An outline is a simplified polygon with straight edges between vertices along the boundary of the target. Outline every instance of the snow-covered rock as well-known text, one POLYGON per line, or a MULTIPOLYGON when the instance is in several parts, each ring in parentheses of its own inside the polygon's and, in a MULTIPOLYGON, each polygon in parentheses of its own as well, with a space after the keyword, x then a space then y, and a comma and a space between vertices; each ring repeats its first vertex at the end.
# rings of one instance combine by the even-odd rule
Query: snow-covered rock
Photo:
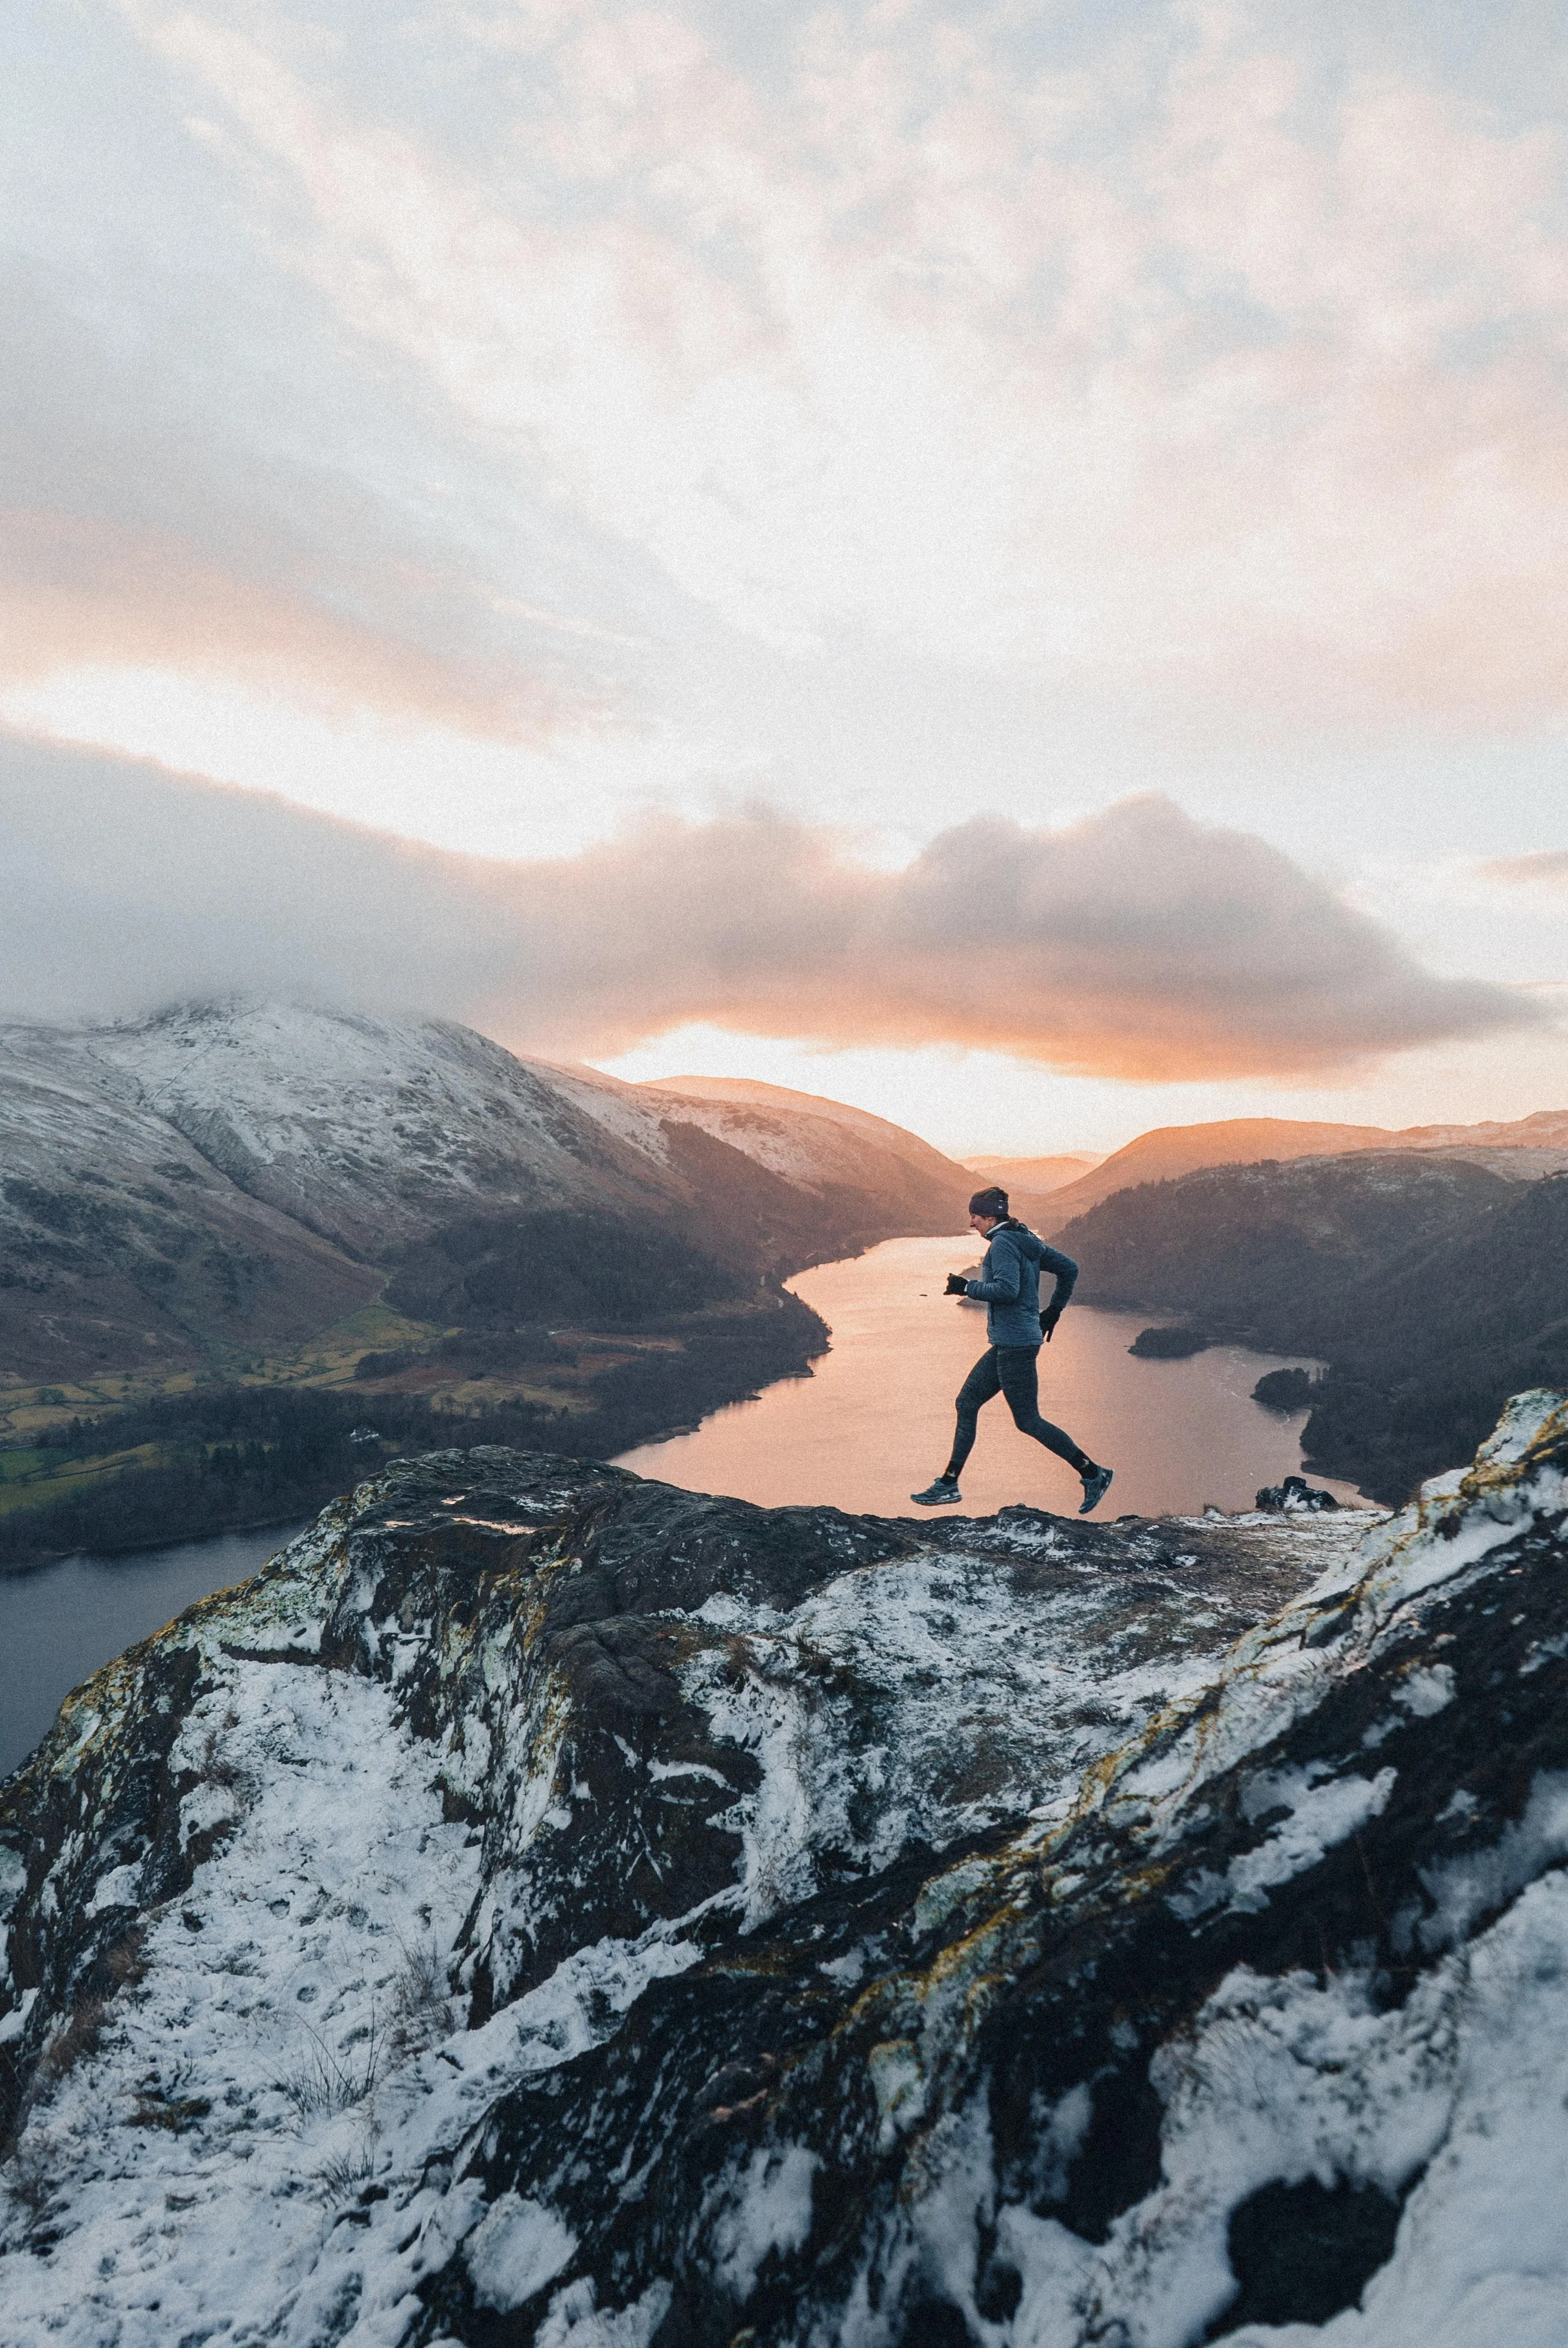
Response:
POLYGON ((1029 1511, 915 1525, 705 1499, 587 1464, 499 1452, 435 1455, 362 1486, 245 1588, 208 1601, 80 1689, 0 1802, 5 1945, 0 2043, 11 2096, 0 2343, 537 2342, 539 2348, 833 2347, 1183 2348, 1203 2340, 1338 2348, 1548 2348, 1568 2333, 1568 1403, 1519 1397, 1472 1470, 1440 1480, 1401 1518, 1081 1522, 1029 1511))

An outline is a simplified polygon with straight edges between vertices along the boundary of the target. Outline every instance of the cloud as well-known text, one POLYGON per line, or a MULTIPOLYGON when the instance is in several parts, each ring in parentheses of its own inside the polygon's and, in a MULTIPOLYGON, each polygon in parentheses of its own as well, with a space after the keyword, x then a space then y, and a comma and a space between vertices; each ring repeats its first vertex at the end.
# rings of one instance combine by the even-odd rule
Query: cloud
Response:
POLYGON ((1516 991, 1425 972, 1390 934, 1255 837, 1200 826, 1164 798, 1134 798, 1061 832, 985 818, 948 829, 899 872, 867 865, 840 836, 762 810, 701 824, 661 819, 569 858, 508 864, 444 854, 300 810, 283 800, 170 775, 155 767, 0 735, 0 813, 8 844, 0 996, 18 1016, 128 1014, 176 996, 241 991, 463 1018, 518 1046, 601 1057, 695 1021, 825 1045, 947 1044, 996 1049, 1064 1070, 1141 1080, 1320 1077, 1364 1066, 1412 1046, 1543 1024, 1542 1009, 1516 991))
POLYGON ((332 612, 317 581, 282 587, 205 558, 200 548, 166 530, 133 530, 98 517, 0 510, 0 683, 32 681, 67 668, 141 666, 283 684, 298 697, 336 707, 365 706, 513 741, 546 740, 567 726, 569 700, 548 678, 513 663, 439 654, 415 640, 408 625, 381 624, 332 612))
POLYGON ((1568 889, 1568 849, 1529 852, 1515 856, 1481 860, 1477 868, 1484 877, 1511 885, 1537 885, 1552 889, 1568 889))
POLYGON ((625 643, 592 626, 593 585, 581 561, 563 560, 559 530, 528 511, 528 499, 450 448, 438 431, 402 428, 384 384, 374 400, 322 344, 318 320, 289 318, 296 348, 284 362, 275 344, 283 324, 231 263, 219 291, 159 273, 99 290, 74 258, 56 271, 0 254, 0 304, 10 322, 0 404, 6 489, 0 513, 0 685, 31 683, 67 671, 133 667, 234 680, 334 712, 360 708, 422 719, 472 736, 534 745, 597 726, 629 681, 625 643), (439 477, 455 473, 482 518, 456 514, 439 477), (534 596, 519 599, 514 565, 526 549, 534 596), (589 611, 548 609, 564 588, 589 611))
POLYGON ((851 626, 923 654, 979 664, 1043 663, 1077 677, 1327 709, 1528 724, 1568 699, 1563 382, 1564 139, 1519 102, 1512 120, 1327 24, 1248 7, 1112 12, 1084 47, 1022 40, 1016 9, 784 9, 765 39, 729 37, 707 10, 635 0, 551 0, 440 22, 440 87, 482 103, 488 141, 360 70, 353 41, 306 43, 247 10, 243 33, 211 10, 120 0, 149 49, 220 115, 274 266, 304 276, 359 344, 419 373, 476 443, 505 451, 563 510, 657 562, 678 589, 737 628, 796 646, 851 626))

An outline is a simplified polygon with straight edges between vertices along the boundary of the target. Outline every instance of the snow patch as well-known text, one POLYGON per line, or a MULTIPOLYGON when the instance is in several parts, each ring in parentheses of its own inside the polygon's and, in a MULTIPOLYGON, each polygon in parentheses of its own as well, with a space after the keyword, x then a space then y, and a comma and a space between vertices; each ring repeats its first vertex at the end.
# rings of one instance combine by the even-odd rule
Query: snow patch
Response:
POLYGON ((1413 1717, 1425 1718, 1434 1716, 1453 1701, 1457 1689, 1454 1673, 1449 1665, 1441 1663, 1409 1672, 1394 1692, 1393 1701, 1413 1717))
POLYGON ((1416 1928, 1423 1945, 1431 1951, 1459 1945, 1481 1914, 1498 1909, 1547 1869, 1568 1858, 1568 1772, 1541 1772, 1535 1776, 1524 1812, 1492 1845, 1420 1869, 1420 1879, 1436 1910, 1416 1928))
POLYGON ((774 2250, 787 2254, 803 2248, 811 2232, 813 2180, 820 2165, 818 2156, 801 2146, 760 2148, 728 2183, 726 2202, 713 2225, 712 2236, 715 2275, 740 2301, 751 2292, 764 2259, 774 2250))
POLYGON ((498 2197, 464 2246, 464 2256, 478 2302, 504 2313, 520 2308, 559 2274, 578 2248, 577 2237, 548 2206, 509 2191, 498 2197))
POLYGON ((535 2348, 648 2348, 668 2312, 672 2292, 669 2282, 656 2281, 631 2304, 618 2311, 598 2311, 596 2285, 587 2279, 568 2285, 555 2299, 536 2336, 535 2348))
POLYGON ((1197 1872, 1187 1890, 1170 1896, 1168 1905, 1184 1921, 1192 1921, 1223 1904, 1234 1911, 1256 1912, 1267 1907, 1267 1890, 1318 1863, 1327 1852, 1382 1812, 1393 1789, 1397 1772, 1386 1767, 1372 1780, 1352 1774, 1319 1785, 1326 1764, 1314 1763, 1306 1767, 1263 1774, 1253 1780, 1242 1801, 1243 1815, 1255 1820, 1282 1807, 1288 1816, 1272 1827, 1262 1845, 1232 1859, 1223 1876, 1207 1869, 1197 1872))
POLYGON ((141 1868, 138 1860, 111 1870, 100 1879, 84 1911, 88 1917, 118 1906, 134 1907, 138 1904, 138 1894, 141 1868))
POLYGON ((33 1986, 23 1992, 18 2003, 10 2013, 0 2019, 0 2044, 7 2044, 22 2036, 39 1993, 38 1987, 33 1986))

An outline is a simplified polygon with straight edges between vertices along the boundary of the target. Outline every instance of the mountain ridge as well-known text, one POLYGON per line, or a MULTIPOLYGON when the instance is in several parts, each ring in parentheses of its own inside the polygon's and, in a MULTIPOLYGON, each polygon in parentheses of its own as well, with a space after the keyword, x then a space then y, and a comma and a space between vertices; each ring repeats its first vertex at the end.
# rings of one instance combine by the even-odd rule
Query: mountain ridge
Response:
POLYGON ((1020 1200, 1036 1200, 1082 1179, 1102 1161, 1103 1153, 1080 1153, 1027 1158, 983 1155, 971 1157, 965 1161, 979 1179, 998 1183, 1020 1200))
POLYGON ((1097 1203, 1058 1235, 1081 1265, 1081 1297, 1173 1317, 1197 1342, 1235 1342, 1327 1363, 1313 1385, 1303 1442, 1310 1465, 1397 1505, 1419 1481, 1472 1452, 1509 1392, 1568 1377, 1568 1175, 1514 1180, 1465 1152, 1369 1152, 1200 1169, 1175 1179, 1122 1189, 1097 1203))
POLYGON ((1225 1119, 1187 1126, 1152 1128, 1100 1162, 1090 1173, 1051 1193, 1051 1231, 1119 1190, 1145 1182, 1170 1180, 1207 1167, 1392 1150, 1444 1153, 1482 1163, 1512 1179, 1529 1179, 1568 1167, 1568 1111, 1545 1111, 1512 1122, 1487 1121, 1471 1127, 1430 1125, 1402 1129, 1283 1119, 1225 1119))

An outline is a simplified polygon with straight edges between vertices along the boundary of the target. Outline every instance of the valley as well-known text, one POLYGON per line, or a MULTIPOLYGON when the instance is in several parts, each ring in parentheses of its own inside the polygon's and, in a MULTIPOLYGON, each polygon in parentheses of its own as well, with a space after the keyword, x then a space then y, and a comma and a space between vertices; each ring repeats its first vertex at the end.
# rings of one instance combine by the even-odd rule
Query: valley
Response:
POLYGON ((524 1059, 452 1023, 399 1024, 283 1004, 200 1003, 113 1026, 0 1029, 0 1571, 78 1550, 147 1546, 300 1517, 395 1457, 463 1440, 611 1457, 808 1369, 828 1345, 827 1324, 783 1288, 789 1273, 899 1238, 959 1232, 976 1177, 1006 1172, 1019 1209, 1083 1262, 1080 1301, 1147 1309, 1235 1344, 1332 1363, 1314 1395, 1307 1450, 1316 1468, 1389 1504, 1475 1446, 1508 1391, 1563 1373, 1560 1213, 1568 1116, 1409 1132, 1251 1120, 1151 1132, 1099 1165, 1068 1156, 959 1164, 866 1111, 763 1084, 695 1076, 633 1086, 592 1070, 524 1059))

